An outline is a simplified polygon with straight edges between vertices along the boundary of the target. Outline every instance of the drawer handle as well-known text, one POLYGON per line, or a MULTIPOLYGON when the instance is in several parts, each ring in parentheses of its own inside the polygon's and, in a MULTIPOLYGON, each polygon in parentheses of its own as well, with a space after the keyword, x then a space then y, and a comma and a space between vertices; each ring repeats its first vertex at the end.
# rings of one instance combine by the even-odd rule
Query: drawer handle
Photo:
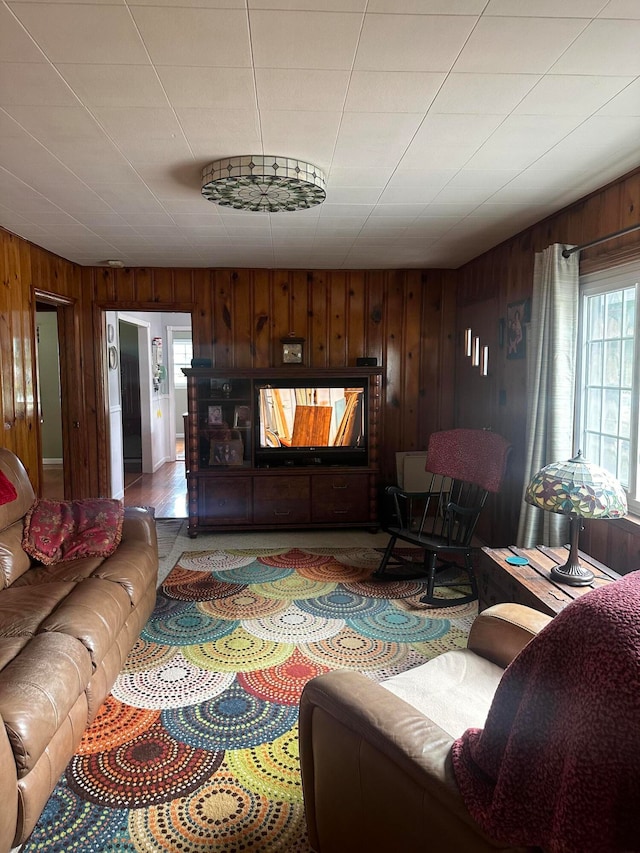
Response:
POLYGON ((347 484, 341 485, 336 485, 335 483, 331 485, 334 490, 345 490, 348 488, 347 484))
POLYGON ((343 510, 335 510, 334 509, 333 514, 339 515, 337 514, 347 514, 348 512, 349 511, 345 509, 343 510))
POLYGON ((286 516, 290 515, 290 511, 280 511, 274 510, 274 515, 277 516, 286 516))
POLYGON ((222 507, 225 506, 226 502, 226 500, 224 499, 219 499, 218 502, 218 506, 222 507))

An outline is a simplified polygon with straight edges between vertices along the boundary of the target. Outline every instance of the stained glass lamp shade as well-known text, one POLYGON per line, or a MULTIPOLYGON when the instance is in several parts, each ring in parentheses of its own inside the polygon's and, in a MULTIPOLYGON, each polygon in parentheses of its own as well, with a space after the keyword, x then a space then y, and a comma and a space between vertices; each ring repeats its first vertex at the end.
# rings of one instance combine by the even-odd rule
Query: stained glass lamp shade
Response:
POLYGON ((593 519, 618 518, 627 514, 626 496, 619 482, 604 469, 583 459, 580 452, 573 459, 552 463, 543 468, 531 479, 525 494, 525 501, 546 511, 567 515, 570 520, 570 554, 567 563, 551 570, 552 579, 573 586, 588 586, 594 579, 592 572, 580 565, 578 554, 578 541, 582 518, 593 519))

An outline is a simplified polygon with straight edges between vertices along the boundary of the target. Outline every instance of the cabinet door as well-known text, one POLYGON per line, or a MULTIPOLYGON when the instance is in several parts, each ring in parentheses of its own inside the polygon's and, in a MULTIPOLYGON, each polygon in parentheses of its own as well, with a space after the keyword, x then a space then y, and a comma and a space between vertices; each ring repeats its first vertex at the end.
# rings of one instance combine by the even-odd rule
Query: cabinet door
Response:
POLYGON ((216 523, 251 524, 252 485, 250 477, 221 477, 201 477, 199 481, 199 520, 201 525, 216 523))
POLYGON ((313 474, 312 491, 312 521, 317 522, 356 523, 370 520, 370 474, 313 474))
POLYGON ((263 476, 254 478, 254 522, 278 525, 308 523, 310 519, 310 491, 308 475, 292 475, 290 476, 263 476))

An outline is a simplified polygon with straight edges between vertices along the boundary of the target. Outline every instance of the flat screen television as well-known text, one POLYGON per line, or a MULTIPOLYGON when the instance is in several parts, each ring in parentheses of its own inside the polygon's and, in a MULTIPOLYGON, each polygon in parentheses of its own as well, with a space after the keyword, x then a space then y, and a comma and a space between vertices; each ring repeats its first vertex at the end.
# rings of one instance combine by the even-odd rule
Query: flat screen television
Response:
POLYGON ((330 465, 368 465, 368 389, 367 378, 328 378, 319 380, 284 377, 256 385, 256 417, 255 462, 259 467, 330 465))

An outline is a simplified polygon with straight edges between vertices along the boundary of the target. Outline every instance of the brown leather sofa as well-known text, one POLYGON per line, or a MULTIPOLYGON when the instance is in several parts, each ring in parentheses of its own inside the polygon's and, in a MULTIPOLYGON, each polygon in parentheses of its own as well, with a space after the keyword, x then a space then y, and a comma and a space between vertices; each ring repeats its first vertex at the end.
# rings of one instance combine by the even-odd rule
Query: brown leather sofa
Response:
POLYGON ((16 500, 0 506, 0 853, 4 853, 28 839, 53 789, 112 686, 155 603, 158 566, 156 530, 152 515, 143 508, 126 508, 120 545, 109 558, 88 557, 44 567, 31 559, 21 547, 24 517, 36 498, 24 466, 12 452, 0 448, 0 469, 19 492, 16 500))
POLYGON ((470 815, 457 788, 450 759, 451 743, 469 727, 483 727, 497 686, 507 665, 551 617, 517 604, 499 604, 487 609, 474 620, 466 648, 456 649, 379 684, 358 672, 336 671, 315 678, 304 687, 300 709, 300 755, 306 815, 311 846, 316 853, 383 853, 394 849, 406 853, 507 850, 522 853, 522 848, 507 847, 488 838, 470 815))

